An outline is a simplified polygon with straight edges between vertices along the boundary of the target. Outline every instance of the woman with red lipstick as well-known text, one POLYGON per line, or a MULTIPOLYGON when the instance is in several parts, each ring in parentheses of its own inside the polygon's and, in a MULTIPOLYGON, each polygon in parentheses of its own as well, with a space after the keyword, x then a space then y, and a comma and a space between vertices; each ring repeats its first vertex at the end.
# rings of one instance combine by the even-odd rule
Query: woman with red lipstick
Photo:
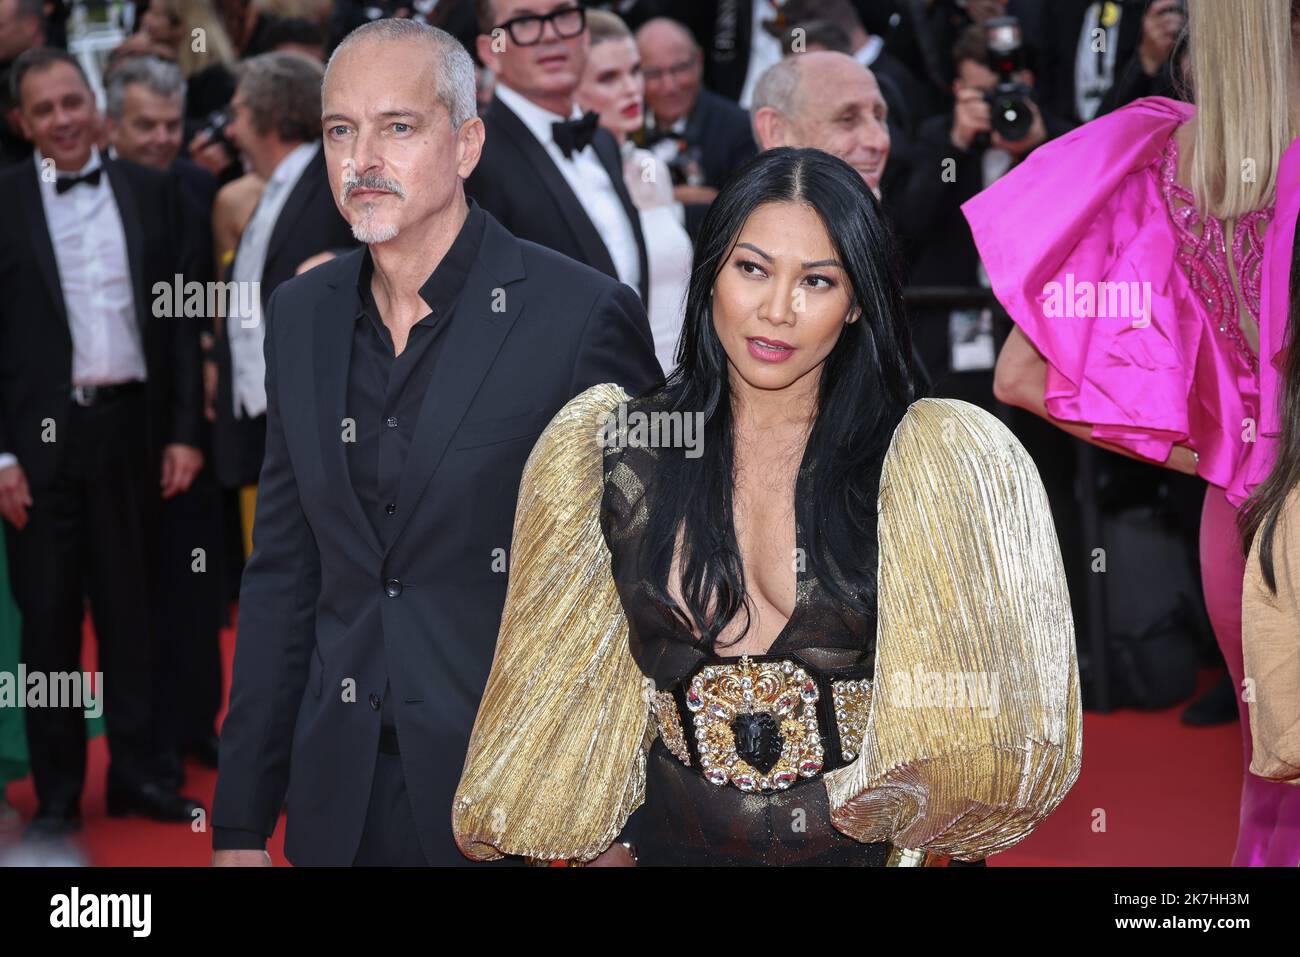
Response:
POLYGON ((639 213, 646 246, 650 278, 647 310, 657 356, 666 376, 676 365, 674 355, 681 330, 683 302, 691 267, 692 245, 684 226, 684 209, 674 198, 671 177, 666 166, 649 151, 637 148, 628 136, 642 128, 644 121, 644 88, 637 45, 625 23, 614 13, 593 9, 585 14, 590 45, 582 80, 574 96, 584 111, 598 112, 601 125, 613 135, 622 152, 625 184, 639 213))
POLYGON ((593 386, 562 409, 532 451, 519 493, 506 606, 494 660, 453 809, 453 829, 462 852, 478 860, 512 855, 602 864, 871 865, 977 861, 1024 838, 1061 800, 1079 773, 1081 720, 1073 632, 1061 561, 1043 488, 1024 450, 997 420, 965 402, 914 398, 914 372, 888 229, 870 189, 848 164, 819 150, 781 148, 762 153, 724 187, 702 223, 688 295, 679 366, 662 389, 631 401, 617 385, 593 386))

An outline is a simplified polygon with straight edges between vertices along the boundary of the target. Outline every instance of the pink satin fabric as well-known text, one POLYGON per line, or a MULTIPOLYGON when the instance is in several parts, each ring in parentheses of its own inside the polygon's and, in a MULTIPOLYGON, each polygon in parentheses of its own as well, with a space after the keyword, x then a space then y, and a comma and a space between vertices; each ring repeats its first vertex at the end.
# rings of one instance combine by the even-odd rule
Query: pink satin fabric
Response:
POLYGON ((994 292, 1017 324, 1049 362, 1044 404, 1055 418, 1094 425, 1093 435, 1162 465, 1175 444, 1187 444, 1199 454, 1199 475, 1225 490, 1236 507, 1249 495, 1245 478, 1262 470, 1251 461, 1258 452, 1259 383, 1203 302, 1191 293, 1189 279, 1176 261, 1177 242, 1161 187, 1158 166, 1170 135, 1195 114, 1194 106, 1151 96, 1091 122, 1035 150, 1018 168, 963 205, 994 292), (1132 316, 1079 318, 1046 317, 1047 284, 1071 279, 1076 283, 1135 283, 1150 291, 1149 325, 1132 316))
MULTIPOLYGON (((1279 364, 1285 331, 1293 231, 1300 206, 1300 148, 1293 143, 1280 166, 1277 209, 1266 233, 1260 277, 1260 372, 1256 376, 1208 306, 1194 292, 1177 258, 1177 236, 1162 190, 1159 165, 1170 136, 1196 113, 1192 105, 1147 97, 1036 149, 1020 166, 963 206, 996 296, 1048 362, 1045 405, 1054 418, 1094 425, 1093 435, 1161 464, 1175 444, 1187 445, 1199 453, 1199 474, 1210 483, 1202 517, 1201 542, 1202 578, 1211 621, 1235 685, 1240 690, 1244 670, 1241 646, 1242 557, 1234 514, 1271 467, 1278 431, 1279 364), (1079 282, 1149 282, 1150 314, 1137 322, 1132 316, 1072 318, 1045 315, 1049 283, 1079 282)), ((1251 747, 1247 711, 1239 700, 1244 755, 1242 803, 1234 865, 1300 864, 1300 789, 1248 775, 1251 747)))

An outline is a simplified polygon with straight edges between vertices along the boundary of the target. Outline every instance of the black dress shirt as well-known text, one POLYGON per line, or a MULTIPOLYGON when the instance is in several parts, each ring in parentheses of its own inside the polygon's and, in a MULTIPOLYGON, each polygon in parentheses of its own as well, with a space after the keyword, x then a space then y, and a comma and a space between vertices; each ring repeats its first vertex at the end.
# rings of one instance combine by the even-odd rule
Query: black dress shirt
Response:
MULTIPOLYGON (((357 304, 348 373, 346 413, 355 423, 354 441, 347 443, 347 460, 350 482, 381 542, 388 544, 392 518, 405 503, 398 501, 397 492, 423 401, 440 362, 439 346, 479 250, 486 222, 484 212, 472 199, 468 217, 449 250, 420 289, 421 298, 431 311, 410 328, 406 345, 401 354, 396 354, 392 337, 381 316, 371 289, 373 264, 369 251, 364 254, 356 290, 357 304)), ((248 831, 215 827, 214 850, 263 849, 265 836, 248 831)), ((381 726, 390 733, 396 728, 389 684, 385 686, 381 708, 381 726)), ((375 635, 375 648, 383 648, 383 635, 375 635)))

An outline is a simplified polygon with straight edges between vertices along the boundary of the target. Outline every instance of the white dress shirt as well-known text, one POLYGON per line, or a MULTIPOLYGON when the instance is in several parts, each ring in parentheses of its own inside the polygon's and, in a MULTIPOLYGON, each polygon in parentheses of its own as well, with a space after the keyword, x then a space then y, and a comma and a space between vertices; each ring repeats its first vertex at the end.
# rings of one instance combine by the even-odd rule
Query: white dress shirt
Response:
POLYGON ((752 0, 752 24, 750 49, 746 77, 738 102, 742 108, 749 110, 756 84, 763 73, 782 59, 783 53, 780 41, 767 32, 763 25, 764 21, 776 19, 777 11, 770 0, 752 0))
MULTIPOLYGON (((40 174, 44 158, 37 150, 34 155, 45 218, 55 258, 72 344, 72 385, 79 386, 115 384, 146 380, 146 365, 135 307, 132 278, 123 224, 106 170, 102 172, 98 184, 81 183, 62 194, 40 174)), ((103 166, 103 159, 94 147, 91 156, 78 177, 103 166)), ((10 453, 0 454, 0 469, 15 464, 18 459, 10 453)))
POLYGON ((267 405, 265 385, 264 339, 260 287, 273 231, 286 202, 320 146, 318 140, 299 145, 281 160, 266 183, 256 208, 240 239, 232 270, 232 280, 237 283, 256 283, 234 296, 227 297, 229 313, 225 321, 226 336, 230 347, 233 411, 235 417, 253 418, 265 413, 267 405), (249 304, 248 315, 240 307, 249 304))
MULTIPOLYGON (((59 195, 54 182, 39 176, 43 157, 35 153, 42 202, 55 258, 73 345, 72 385, 103 385, 145 380, 146 368, 134 300, 133 283, 122 220, 106 170, 95 186, 84 182, 59 195)), ((76 175, 82 175, 102 166, 103 159, 95 148, 88 162, 76 175)))
MULTIPOLYGON (((567 158, 554 140, 551 124, 567 120, 537 105, 498 81, 494 93, 510 110, 516 114, 551 157, 600 235, 612 259, 619 279, 637 290, 641 279, 640 256, 634 230, 613 183, 592 146, 588 146, 567 158)), ((575 105, 571 119, 581 119, 582 111, 575 105)))

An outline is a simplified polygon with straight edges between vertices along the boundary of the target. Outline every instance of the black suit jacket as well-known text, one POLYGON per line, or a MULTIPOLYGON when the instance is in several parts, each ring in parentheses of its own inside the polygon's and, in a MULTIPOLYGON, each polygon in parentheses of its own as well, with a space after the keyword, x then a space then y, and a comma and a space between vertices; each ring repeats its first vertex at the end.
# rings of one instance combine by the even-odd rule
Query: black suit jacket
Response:
MULTIPOLYGON (((265 316, 271 296, 280 284, 293 277, 298 266, 308 258, 327 250, 356 245, 350 227, 338 209, 329 184, 323 149, 318 149, 286 200, 272 231, 260 287, 260 295, 265 316)), ((214 431, 214 455, 217 479, 224 485, 231 487, 254 483, 260 464, 260 455, 251 455, 250 444, 240 433, 241 423, 235 420, 232 404, 232 373, 230 349, 224 333, 218 338, 215 350, 218 366, 217 416, 214 431)))
MULTIPOLYGON (((0 291, 0 452, 15 453, 31 485, 39 488, 53 479, 64 443, 59 440, 71 409, 72 338, 35 164, 29 160, 0 172, 0 291), (42 441, 45 420, 53 421, 55 441, 42 441)), ((166 286, 165 304, 173 304, 171 291, 177 273, 186 281, 198 275, 198 264, 186 259, 194 251, 173 181, 164 172, 105 157, 102 162, 122 220, 135 309, 146 364, 150 439, 155 457, 164 443, 175 442, 198 446, 202 401, 198 346, 198 319, 155 314, 156 284, 166 286)))
MULTIPOLYGON (((617 279, 615 266, 604 241, 559 169, 522 120, 496 97, 482 116, 487 132, 481 160, 466 184, 466 192, 515 236, 546 246, 617 279)), ((647 253, 639 215, 627 191, 617 144, 607 131, 600 129, 592 143, 631 224, 638 248, 641 277, 639 287, 642 303, 648 302, 649 274, 647 253)))
POLYGON ((350 483, 342 434, 361 249, 282 285, 272 299, 267 318, 267 433, 251 559, 244 573, 231 700, 222 735, 213 825, 270 835, 288 794, 287 856, 296 864, 351 864, 366 817, 380 730, 380 696, 390 681, 402 763, 422 848, 431 863, 459 860, 450 833, 451 805, 477 706, 490 668, 508 581, 501 562, 510 546, 516 495, 525 460, 541 431, 567 400, 595 383, 618 382, 635 395, 659 383, 648 322, 633 290, 548 249, 513 237, 489 215, 479 253, 448 326, 399 485, 397 524, 385 550, 350 483))
POLYGON ((718 188, 725 184, 732 174, 755 156, 758 150, 752 131, 750 114, 731 101, 701 87, 700 95, 688 119, 684 136, 688 143, 699 147, 706 184, 718 188))

